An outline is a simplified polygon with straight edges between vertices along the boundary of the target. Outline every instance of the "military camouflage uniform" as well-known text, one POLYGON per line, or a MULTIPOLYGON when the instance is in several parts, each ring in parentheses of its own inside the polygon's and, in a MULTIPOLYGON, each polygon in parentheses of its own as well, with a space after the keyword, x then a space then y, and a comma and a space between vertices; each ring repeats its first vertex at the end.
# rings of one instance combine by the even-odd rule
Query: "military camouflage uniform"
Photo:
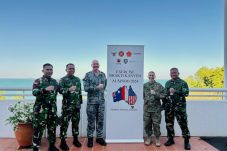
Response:
POLYGON ((163 86, 155 81, 153 82, 148 82, 144 84, 144 123, 144 128, 147 135, 149 138, 152 134, 154 130, 154 135, 158 138, 161 134, 160 130, 161 116, 162 107, 160 98, 163 98, 165 95, 165 90, 163 86), (155 94, 151 94, 151 90, 155 90, 155 94), (152 128, 153 126, 153 130, 152 132, 152 128))
POLYGON ((56 125, 57 113, 56 98, 58 90, 58 85, 56 80, 52 78, 44 76, 39 79, 35 79, 33 86, 33 90, 32 92, 35 97, 36 95, 35 105, 34 103, 33 112, 33 126, 34 130, 33 139, 33 146, 35 147, 39 147, 40 145, 41 140, 43 132, 47 126, 49 144, 54 145, 56 140, 56 125), (54 86, 54 90, 50 92, 46 91, 45 88, 49 86, 54 86))
POLYGON ((186 110, 186 101, 185 97, 188 96, 189 92, 189 89, 187 83, 183 80, 179 78, 175 80, 170 80, 166 82, 165 86, 167 93, 167 101, 165 104, 165 117, 167 132, 168 137, 173 137, 175 136, 174 129, 174 118, 176 117, 177 120, 180 127, 182 131, 182 134, 184 138, 190 138, 190 133, 188 127, 187 115, 186 110), (172 96, 169 91, 171 87, 175 89, 175 92, 172 96))
POLYGON ((67 131, 70 120, 72 121, 72 133, 74 137, 77 137, 79 134, 79 128, 80 114, 80 110, 82 102, 81 83, 79 78, 74 76, 66 76, 62 78, 61 78, 59 82, 59 86, 60 92, 63 96, 62 105, 61 128, 60 126, 60 137, 61 139, 65 139, 67 135, 67 131), (74 92, 70 92, 69 89, 72 86, 76 86, 76 90, 74 92))
POLYGON ((99 75, 94 75, 96 74, 92 71, 87 73, 86 74, 84 80, 83 78, 84 85, 84 89, 87 93, 87 110, 86 108, 88 121, 87 132, 87 137, 93 137, 93 133, 95 129, 95 126, 96 124, 97 138, 103 138, 103 134, 104 116, 105 102, 104 97, 104 93, 106 86, 107 83, 105 74, 102 72, 99 73, 99 75), (102 83, 104 86, 104 88, 100 90, 95 87, 102 83))

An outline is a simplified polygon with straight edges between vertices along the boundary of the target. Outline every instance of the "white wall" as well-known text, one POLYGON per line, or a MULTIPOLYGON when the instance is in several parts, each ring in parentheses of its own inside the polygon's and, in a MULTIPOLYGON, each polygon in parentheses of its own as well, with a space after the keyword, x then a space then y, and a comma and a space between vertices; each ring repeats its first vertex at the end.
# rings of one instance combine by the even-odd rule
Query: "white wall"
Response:
MULTIPOLYGON (((192 136, 227 136, 227 117, 226 119, 227 111, 227 101, 188 101, 187 104, 187 111, 188 115, 189 129, 192 136)), ((165 127, 164 114, 163 117, 161 127, 162 134, 165 135, 167 134, 165 127)), ((181 131, 175 119, 175 125, 176 135, 179 136, 181 135, 181 131)))
MULTIPOLYGON (((227 117, 226 119, 227 111, 227 101, 188 101, 187 103, 187 107, 189 126, 190 131, 192 136, 227 136, 227 117)), ((14 103, 17 101, 0 101, 0 137, 3 138, 11 138, 15 137, 14 135, 13 128, 9 125, 5 125, 5 120, 9 115, 10 114, 8 110, 9 105, 14 103)), ((84 101, 81 111, 80 133, 80 136, 86 136, 87 117, 86 116, 86 101, 84 101)), ((164 112, 162 118, 161 129, 162 135, 166 136, 166 131, 164 119, 164 112)), ((181 132, 177 123, 175 123, 176 134, 177 136, 181 135, 181 132)), ((60 115, 61 105, 61 101, 58 101, 58 115, 60 115)), ((71 125, 68 131, 69 136, 71 136, 71 125)), ((59 128, 58 126, 57 132, 57 136, 59 136, 59 128)))

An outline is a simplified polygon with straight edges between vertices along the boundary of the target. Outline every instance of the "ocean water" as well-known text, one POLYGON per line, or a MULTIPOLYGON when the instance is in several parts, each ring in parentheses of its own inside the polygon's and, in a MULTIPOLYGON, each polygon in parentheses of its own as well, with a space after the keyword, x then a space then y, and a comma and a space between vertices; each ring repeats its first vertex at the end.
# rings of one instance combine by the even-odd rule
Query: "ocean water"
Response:
POLYGON ((19 88, 21 87, 26 88, 32 88, 32 86, 34 79, 0 79, 0 87, 4 87, 6 88, 10 87, 19 88))

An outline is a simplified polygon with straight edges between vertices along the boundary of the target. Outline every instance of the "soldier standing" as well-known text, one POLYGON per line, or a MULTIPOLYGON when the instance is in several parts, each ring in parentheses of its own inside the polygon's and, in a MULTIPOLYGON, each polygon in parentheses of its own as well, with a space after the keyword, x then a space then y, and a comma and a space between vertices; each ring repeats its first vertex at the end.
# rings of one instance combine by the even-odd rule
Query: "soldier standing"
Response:
POLYGON ((88 122, 87 129, 87 133, 88 141, 87 146, 89 147, 93 147, 93 133, 95 129, 95 124, 96 126, 96 130, 97 134, 96 141, 99 145, 106 146, 106 143, 103 137, 104 114, 105 104, 104 95, 104 91, 106 87, 107 82, 105 74, 99 70, 99 63, 97 60, 93 60, 91 65, 93 70, 87 73, 86 74, 84 80, 83 78, 84 85, 84 89, 87 93, 87 110, 86 108, 87 114, 87 118, 88 122))
POLYGON ((160 133, 161 114, 162 109, 161 100, 159 99, 164 98, 165 94, 165 88, 159 83, 155 81, 155 72, 151 71, 148 74, 149 83, 148 81, 146 84, 145 82, 143 92, 144 90, 144 127, 147 137, 146 142, 145 140, 145 145, 149 145, 152 143, 151 138, 153 131, 156 138, 156 145, 158 148, 161 144, 160 143, 160 139, 161 131, 160 133))
POLYGON ((35 80, 33 84, 33 88, 32 92, 33 94, 36 98, 35 103, 33 109, 33 126, 34 130, 33 139, 33 151, 38 151, 40 146, 42 135, 47 125, 48 136, 49 146, 48 151, 60 151, 55 147, 56 137, 56 127, 57 113, 56 98, 58 90, 58 85, 56 80, 52 78, 51 77, 53 73, 53 66, 48 63, 43 65, 43 69, 42 71, 44 75, 40 78, 35 80))
POLYGON ((69 150, 69 148, 66 142, 67 132, 68 126, 71 119, 72 123, 73 144, 77 147, 81 147, 81 144, 78 139, 79 131, 80 111, 81 106, 82 102, 81 83, 79 78, 75 76, 74 75, 75 71, 75 67, 74 64, 70 63, 66 65, 66 69, 67 75, 60 79, 59 84, 59 88, 60 94, 64 95, 63 96, 62 105, 62 113, 61 120, 60 135, 61 141, 60 148, 63 150, 69 150))
POLYGON ((175 135, 174 130, 174 118, 176 117, 177 120, 180 127, 182 131, 182 135, 184 138, 184 147, 187 151, 191 149, 190 143, 189 145, 190 133, 188 127, 187 115, 186 110, 186 101, 185 97, 187 97, 189 93, 189 89, 187 83, 183 80, 179 78, 179 72, 177 68, 171 68, 170 71, 171 80, 167 81, 165 85, 165 86, 167 93, 167 102, 165 106, 165 117, 167 132, 168 140, 165 144, 165 146, 170 146, 174 143, 174 139, 173 139, 175 135))

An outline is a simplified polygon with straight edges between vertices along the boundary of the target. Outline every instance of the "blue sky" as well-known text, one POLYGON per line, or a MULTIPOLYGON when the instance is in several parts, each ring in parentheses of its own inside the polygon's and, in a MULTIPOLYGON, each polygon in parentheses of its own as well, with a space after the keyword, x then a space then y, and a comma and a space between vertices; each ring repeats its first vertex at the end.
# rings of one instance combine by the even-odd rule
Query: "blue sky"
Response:
POLYGON ((178 0, 95 0, 69 0, 65 1, 55 0, 41 0, 37 1, 25 0, 0 0, 0 54, 1 52, 0 78, 35 78, 41 76, 41 72, 42 64, 49 62, 54 65, 54 77, 59 78, 65 74, 65 64, 71 62, 76 64, 77 75, 82 78, 85 73, 91 69, 90 64, 92 59, 99 59, 101 64, 101 70, 106 71, 106 57, 107 45, 122 44, 145 45, 145 75, 150 70, 154 70, 157 74, 157 78, 162 79, 169 78, 169 68, 174 66, 179 67, 182 79, 193 74, 201 66, 215 67, 224 65, 224 0, 190 0, 186 1, 178 0))

